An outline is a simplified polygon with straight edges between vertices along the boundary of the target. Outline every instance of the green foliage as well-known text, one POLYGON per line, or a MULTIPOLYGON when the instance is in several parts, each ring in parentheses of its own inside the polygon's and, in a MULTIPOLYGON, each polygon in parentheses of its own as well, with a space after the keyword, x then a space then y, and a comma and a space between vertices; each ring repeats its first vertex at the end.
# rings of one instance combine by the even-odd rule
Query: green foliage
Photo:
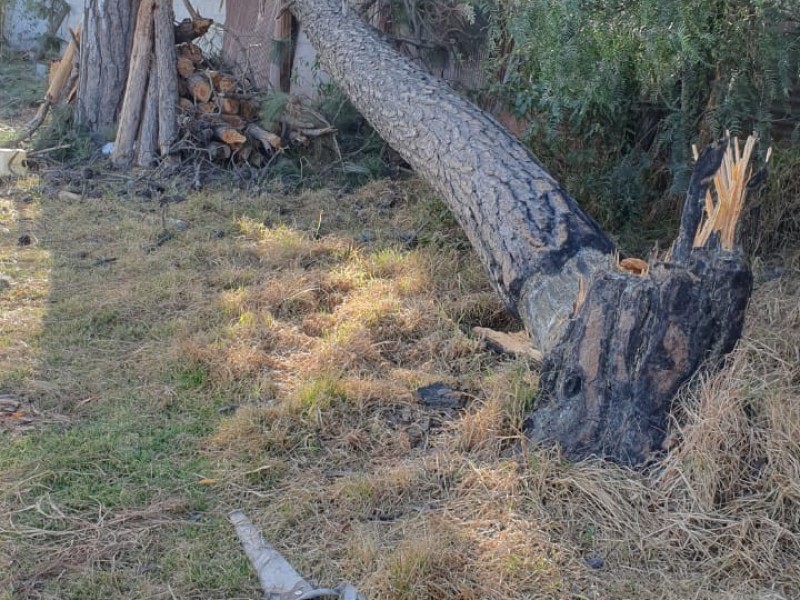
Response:
POLYGON ((532 148, 605 225, 624 235, 626 224, 640 224, 642 215, 661 213, 654 205, 666 193, 681 194, 687 185, 692 142, 707 140, 728 128, 735 134, 757 133, 768 139, 773 116, 787 98, 800 58, 800 39, 790 26, 800 18, 800 4, 786 0, 635 0, 631 1, 557 0, 480 0, 477 6, 492 13, 492 66, 497 84, 494 91, 515 115, 532 123, 527 135, 532 148))
POLYGON ((281 92, 273 92, 264 98, 261 104, 261 121, 265 128, 275 131, 280 130, 282 117, 288 116, 297 121, 306 122, 316 127, 332 127, 336 130, 335 137, 329 135, 313 138, 309 142, 290 149, 281 155, 271 166, 270 177, 281 182, 284 188, 295 189, 302 187, 314 188, 322 184, 331 184, 350 188, 359 187, 372 180, 387 176, 389 169, 386 157, 386 145, 338 87, 332 84, 321 85, 319 101, 313 105, 281 92))
POLYGON ((261 102, 261 120, 264 127, 270 129, 276 125, 285 109, 289 100, 289 95, 279 91, 273 91, 261 102))
POLYGON ((58 148, 48 153, 51 159, 62 161, 83 159, 89 156, 93 149, 93 144, 87 132, 74 124, 74 116, 71 106, 57 106, 52 109, 49 120, 37 131, 33 138, 34 149, 38 150, 58 148))

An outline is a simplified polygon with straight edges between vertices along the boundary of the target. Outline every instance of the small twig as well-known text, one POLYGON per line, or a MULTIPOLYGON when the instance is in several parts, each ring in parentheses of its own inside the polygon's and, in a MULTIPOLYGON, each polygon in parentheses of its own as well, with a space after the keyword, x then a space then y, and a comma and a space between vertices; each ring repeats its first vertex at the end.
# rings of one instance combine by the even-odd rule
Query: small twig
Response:
POLYGON ((171 587, 171 586, 168 582, 168 590, 173 600, 178 600, 178 599, 173 590, 171 587))
POLYGON ((191 18, 195 20, 201 20, 202 18, 198 11, 194 8, 189 0, 183 0, 184 5, 191 18))
POLYGON ((70 148, 72 147, 72 144, 64 144, 56 146, 45 149, 29 152, 27 154, 28 158, 42 155, 58 150, 70 148))
POLYGON ((323 128, 300 128, 296 130, 298 134, 299 133, 308 137, 319 137, 330 134, 335 134, 338 130, 332 127, 325 127, 323 128))

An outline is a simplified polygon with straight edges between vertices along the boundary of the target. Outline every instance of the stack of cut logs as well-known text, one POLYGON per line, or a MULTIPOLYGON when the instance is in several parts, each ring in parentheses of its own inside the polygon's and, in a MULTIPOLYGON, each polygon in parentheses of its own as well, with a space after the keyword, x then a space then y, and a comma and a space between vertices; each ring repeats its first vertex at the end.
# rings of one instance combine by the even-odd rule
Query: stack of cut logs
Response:
MULTIPOLYGON (((273 155, 284 147, 282 139, 291 145, 305 145, 310 139, 337 133, 320 114, 304 106, 299 98, 287 98, 284 112, 270 130, 260 127, 259 105, 249 83, 210 67, 200 47, 192 42, 206 34, 214 20, 201 17, 188 0, 182 0, 191 16, 176 25, 171 1, 143 0, 139 6, 126 88, 111 160, 118 167, 140 166, 151 167, 160 159, 193 153, 218 162, 264 166, 273 155)), ((15 142, 26 139, 43 123, 51 107, 73 101, 78 91, 81 27, 70 31, 72 39, 61 60, 52 64, 48 91, 38 113, 15 142)))
POLYGON ((210 159, 221 162, 230 160, 258 167, 262 166, 270 155, 281 148, 281 136, 261 128, 257 123, 259 108, 246 84, 233 76, 208 67, 200 48, 192 43, 186 43, 178 47, 177 65, 180 115, 179 121, 182 137, 175 148, 184 151, 197 150, 208 153, 210 159))
POLYGON ((263 165, 269 156, 281 148, 281 137, 264 129, 257 124, 258 108, 250 93, 236 77, 209 68, 199 47, 191 42, 206 33, 213 22, 191 9, 192 17, 175 25, 171 2, 144 0, 139 8, 126 90, 120 117, 116 141, 110 158, 115 165, 125 167, 133 163, 143 167, 150 167, 160 158, 187 152, 206 153, 211 160, 247 163, 257 167, 263 165))

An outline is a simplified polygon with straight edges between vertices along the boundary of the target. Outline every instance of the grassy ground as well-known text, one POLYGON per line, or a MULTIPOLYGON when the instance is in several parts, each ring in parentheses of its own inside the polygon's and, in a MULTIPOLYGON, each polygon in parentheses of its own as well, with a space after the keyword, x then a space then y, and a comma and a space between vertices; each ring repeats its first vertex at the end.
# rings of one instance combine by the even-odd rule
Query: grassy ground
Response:
POLYGON ((35 115, 38 103, 43 96, 45 84, 43 80, 35 76, 35 63, 19 60, 15 56, 0 49, 0 91, 0 136, 0 147, 4 141, 12 139, 19 126, 35 115))
POLYGON ((548 450, 519 448, 521 419, 536 387, 536 365, 489 354, 468 334, 472 325, 513 328, 485 281, 482 269, 443 207, 418 182, 374 182, 354 193, 325 190, 289 195, 229 182, 196 193, 167 189, 186 198, 161 210, 146 181, 104 172, 96 166, 50 170, 0 186, 0 268, 8 284, 0 289, 0 392, 21 400, 20 410, 0 416, 0 599, 258 598, 258 584, 224 515, 241 507, 302 573, 327 585, 350 579, 371 599, 646 598, 792 598, 800 585, 800 261, 789 254, 781 277, 761 281, 751 306, 746 336, 723 371, 701 381, 681 401, 671 454, 643 474, 600 464, 570 465, 548 450), (463 412, 425 409, 413 397, 417 386, 442 381, 466 394, 463 412))

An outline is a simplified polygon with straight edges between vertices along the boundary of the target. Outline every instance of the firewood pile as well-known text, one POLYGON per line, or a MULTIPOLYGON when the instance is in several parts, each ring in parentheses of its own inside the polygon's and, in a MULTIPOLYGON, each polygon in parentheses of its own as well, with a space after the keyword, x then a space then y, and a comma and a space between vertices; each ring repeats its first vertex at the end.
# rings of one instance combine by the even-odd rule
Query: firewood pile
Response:
POLYGON ((304 118, 303 105, 297 99, 286 103, 285 114, 267 128, 262 126, 256 92, 247 80, 213 68, 195 41, 207 32, 213 21, 200 16, 187 0, 183 1, 191 16, 175 26, 171 3, 148 0, 140 5, 126 90, 112 160, 118 166, 127 166, 134 162, 139 166, 150 167, 160 159, 179 156, 202 156, 219 163, 244 164, 259 168, 268 164, 270 159, 289 145, 307 143, 309 138, 332 134, 336 131, 316 113, 313 119, 304 118), (291 111, 302 118, 292 118, 291 111))
POLYGON ((261 128, 256 124, 258 109, 236 77, 209 68, 201 50, 193 41, 205 34, 214 21, 203 18, 192 9, 192 17, 175 26, 172 4, 148 0, 140 4, 126 89, 115 144, 110 158, 115 165, 125 167, 133 162, 142 167, 150 167, 158 160, 176 156, 181 152, 206 152, 211 160, 227 161, 235 157, 239 161, 252 161, 256 165, 281 148, 281 138, 261 128))
MULTIPOLYGON (((249 165, 258 168, 268 165, 271 158, 289 146, 307 144, 310 139, 335 133, 335 129, 320 115, 307 107, 298 98, 288 98, 280 115, 265 127, 260 118, 260 97, 248 80, 214 67, 196 41, 207 33, 214 21, 202 17, 187 0, 183 2, 192 17, 176 24, 171 2, 145 0, 139 6, 126 88, 111 159, 117 167, 150 167, 165 159, 205 158, 220 164, 249 165)), ((28 136, 42 123, 51 106, 73 101, 77 92, 80 67, 80 29, 72 33, 72 39, 61 61, 54 64, 51 70, 51 84, 40 112, 28 128, 28 136)))
POLYGON ((233 162, 260 167, 264 166, 273 155, 285 146, 280 135, 264 128, 260 125, 259 108, 256 94, 247 81, 213 68, 205 58, 200 47, 191 42, 178 45, 177 51, 179 139, 172 149, 173 153, 206 152, 209 159, 216 162, 233 162))

